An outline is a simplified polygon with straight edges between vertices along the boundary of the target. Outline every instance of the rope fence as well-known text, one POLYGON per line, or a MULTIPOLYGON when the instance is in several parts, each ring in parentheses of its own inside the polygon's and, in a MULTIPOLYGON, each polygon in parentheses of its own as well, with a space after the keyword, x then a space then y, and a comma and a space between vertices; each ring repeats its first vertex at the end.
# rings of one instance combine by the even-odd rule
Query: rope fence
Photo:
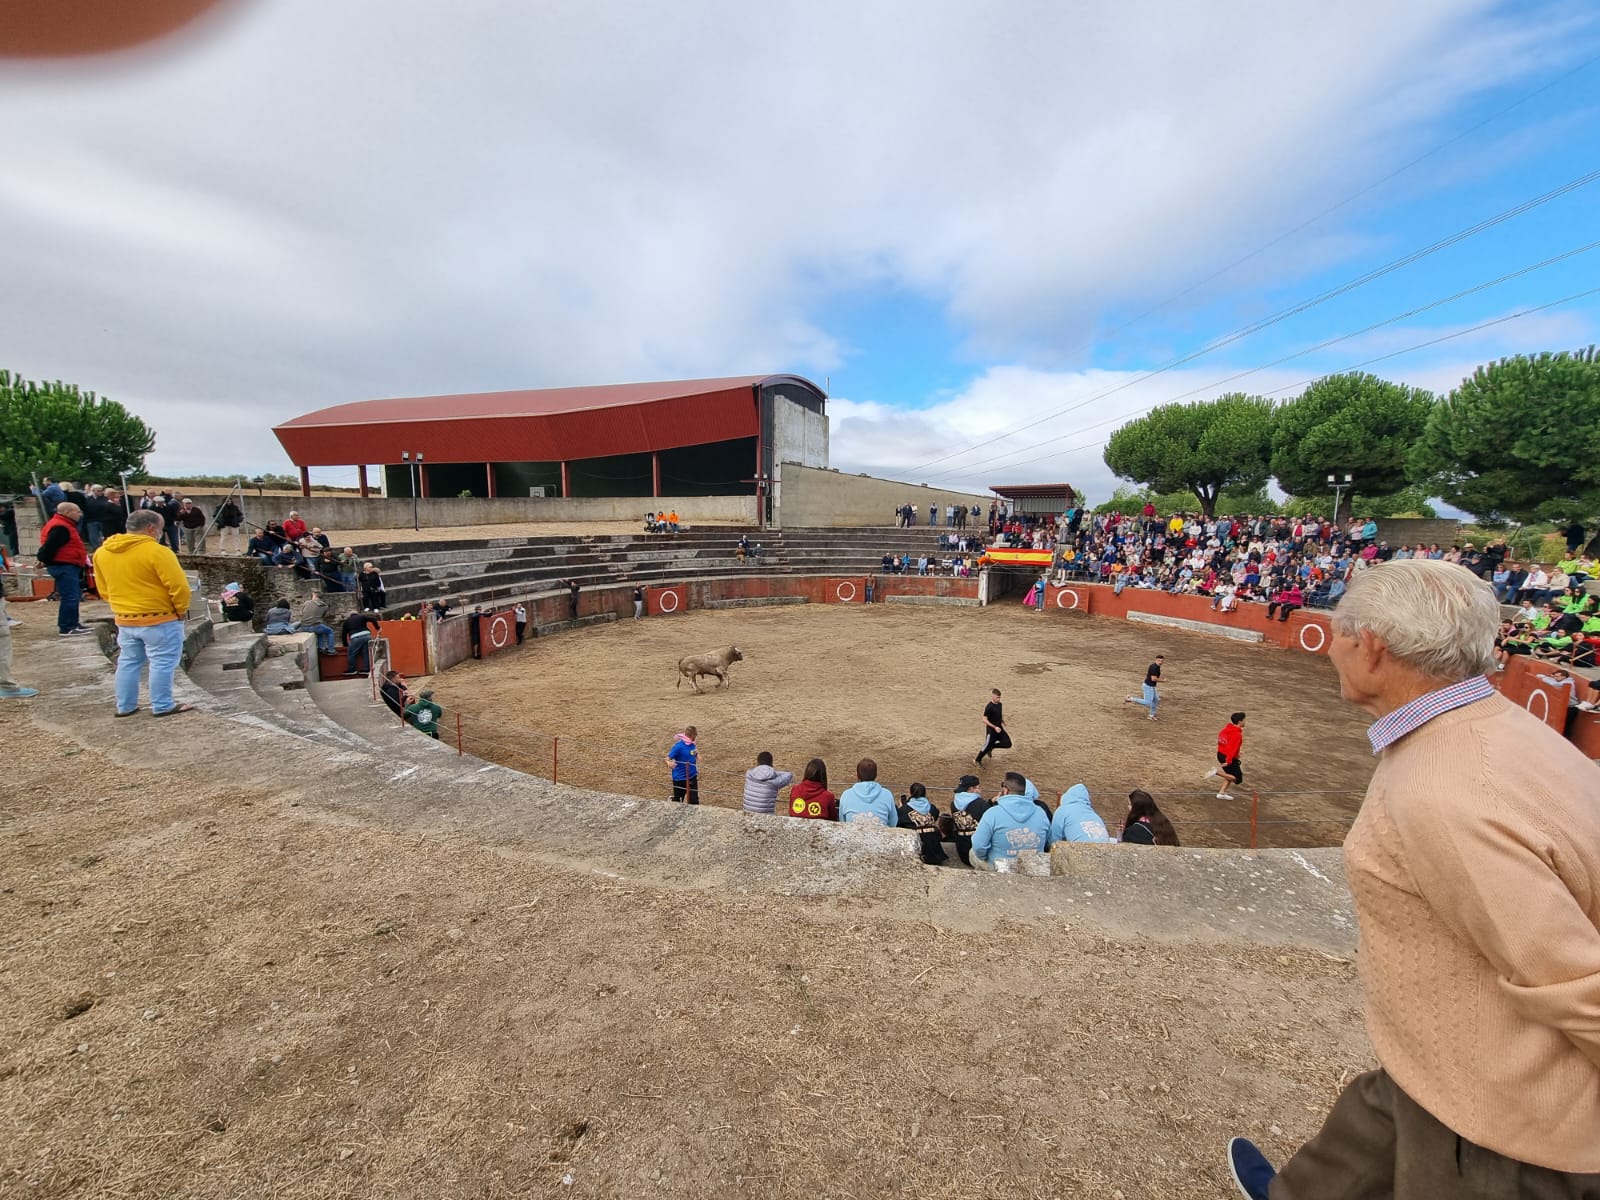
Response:
MULTIPOLYGON (((665 746, 658 752, 529 729, 450 707, 439 722, 439 739, 453 745, 459 755, 469 755, 530 776, 586 789, 666 800, 672 789, 665 746)), ((1144 787, 1177 827, 1184 845, 1226 847, 1311 847, 1338 844, 1353 820, 1363 791, 1358 789, 1237 790, 1232 800, 1222 800, 1212 791, 1159 791, 1144 787), (1338 811, 1314 811, 1328 805, 1338 811)), ((747 763, 736 769, 703 764, 698 769, 699 797, 705 805, 741 808, 747 763)), ((1137 783, 1097 784, 1083 782, 1112 835, 1117 835, 1129 792, 1143 786, 1137 783)), ((925 784, 928 797, 948 812, 955 788, 925 784)), ((905 795, 912 780, 894 781, 878 780, 898 798, 905 795)), ((1061 802, 1062 790, 1040 786, 1041 797, 1054 809, 1061 802)), ((840 796, 855 780, 842 777, 829 783, 830 790, 840 796)), ((374 688, 381 676, 374 661, 374 688)), ((802 764, 794 764, 797 782, 802 764)))

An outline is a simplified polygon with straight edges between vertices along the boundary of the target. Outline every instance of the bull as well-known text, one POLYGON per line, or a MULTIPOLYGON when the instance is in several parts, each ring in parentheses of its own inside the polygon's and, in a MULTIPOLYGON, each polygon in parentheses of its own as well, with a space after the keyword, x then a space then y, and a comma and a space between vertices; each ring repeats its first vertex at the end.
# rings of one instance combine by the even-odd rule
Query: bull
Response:
POLYGON ((743 660, 743 655, 737 646, 732 646, 705 654, 686 656, 678 661, 679 678, 675 683, 675 689, 687 678, 697 693, 702 691, 697 680, 703 676, 715 676, 719 681, 719 688, 728 683, 728 673, 732 663, 743 660))

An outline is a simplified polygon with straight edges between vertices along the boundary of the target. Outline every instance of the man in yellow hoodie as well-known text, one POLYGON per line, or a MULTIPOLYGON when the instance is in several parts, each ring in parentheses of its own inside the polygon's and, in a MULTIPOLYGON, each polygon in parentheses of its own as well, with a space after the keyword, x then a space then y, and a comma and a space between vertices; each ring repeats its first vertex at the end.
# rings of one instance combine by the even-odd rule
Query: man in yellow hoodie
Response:
POLYGON ((161 717, 194 710, 193 705, 174 703, 173 680, 181 655, 191 591, 175 553, 162 541, 165 521, 159 511, 140 509, 127 517, 128 533, 108 537, 94 556, 97 590, 110 606, 118 628, 119 655, 115 679, 116 717, 130 716, 138 711, 139 687, 146 662, 149 666, 149 689, 152 716, 161 717))

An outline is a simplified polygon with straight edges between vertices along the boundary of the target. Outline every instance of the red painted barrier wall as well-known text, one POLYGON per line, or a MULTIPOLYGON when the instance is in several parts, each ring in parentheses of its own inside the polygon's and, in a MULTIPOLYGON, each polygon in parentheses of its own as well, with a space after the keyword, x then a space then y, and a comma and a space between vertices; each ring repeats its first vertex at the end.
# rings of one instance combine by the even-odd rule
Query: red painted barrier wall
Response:
POLYGON ((499 651, 516 645, 514 612, 510 609, 483 613, 476 618, 479 622, 479 648, 481 657, 486 658, 499 651))
MULTIPOLYGON (((1520 705, 1558 732, 1563 732, 1592 758, 1600 756, 1600 724, 1595 713, 1570 710, 1568 689, 1553 687, 1541 681, 1539 675, 1553 675, 1554 665, 1526 656, 1514 656, 1509 661, 1505 670, 1489 675, 1491 682, 1508 699, 1520 705)), ((1600 699, 1600 692, 1588 680, 1575 676, 1575 699, 1581 701, 1600 699)))
MULTIPOLYGON (((1229 613, 1213 610, 1209 598, 1190 595, 1174 595, 1158 591, 1126 588, 1119 597, 1111 586, 1095 584, 1074 585, 1068 587, 1088 597, 1089 610, 1097 615, 1125 618, 1129 610, 1179 618, 1225 627, 1257 631, 1274 644, 1315 654, 1325 654, 1331 633, 1327 616, 1319 611, 1296 610, 1286 621, 1267 620, 1265 604, 1246 603, 1229 613)), ((1047 592, 1047 603, 1054 605, 1047 592)), ((1067 589, 1048 589, 1057 593, 1067 589)))
POLYGON ((384 620, 379 623, 379 635, 388 640, 391 666, 409 677, 431 674, 425 643, 424 622, 417 620, 384 620))
POLYGON ((686 585, 679 584, 667 587, 649 586, 645 587, 646 603, 646 613, 651 616, 669 615, 675 612, 686 611, 689 606, 686 585))
POLYGON ((825 580, 822 597, 823 603, 866 603, 866 577, 859 578, 831 579, 825 580))

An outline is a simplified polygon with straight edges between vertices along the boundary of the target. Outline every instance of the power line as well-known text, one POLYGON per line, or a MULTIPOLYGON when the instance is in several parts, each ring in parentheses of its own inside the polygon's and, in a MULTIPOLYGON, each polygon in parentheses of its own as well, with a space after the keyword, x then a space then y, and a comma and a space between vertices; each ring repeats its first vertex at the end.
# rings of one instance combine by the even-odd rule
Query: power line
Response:
MULTIPOLYGON (((1209 392, 1246 377, 1413 317, 1577 256, 1600 248, 1600 239, 1516 270, 1347 333, 1298 350, 1273 360, 1165 399, 1160 404, 1170 403, 1204 392, 1209 392)), ((948 468, 929 476, 930 481, 1004 460, 1008 455, 1002 454, 964 466, 948 468)), ((1034 448, 1071 437, 1083 432, 1083 428, 1036 443, 1034 448)), ((1085 428, 1095 428, 1110 421, 1128 419, 1120 414, 1085 428)))
MULTIPOLYGON (((1299 389, 1331 375, 1347 373, 1531 315, 1600 294, 1600 286, 1495 318, 1394 351, 1345 366, 1337 371, 1323 373, 1271 391, 1268 395, 1299 389)), ((1092 441, 1039 456, 1010 463, 1011 468, 1052 459, 1104 444, 1109 438, 1102 437, 1092 441)), ((1102 421, 1084 428, 1089 429, 1115 421, 1125 421, 1150 411, 1165 400, 1138 410, 1102 421)))
MULTIPOLYGON (((1175 303, 1308 228, 1328 216, 1339 211, 1450 147, 1600 61, 1600 55, 1595 55, 1441 143, 1265 243, 1194 283, 1098 336, 1102 338, 1124 331, 1145 318, 1175 303)), ((1096 339, 1092 338, 1074 349, 1082 349, 1093 344, 1096 339)))
POLYGON ((1246 338, 1403 268, 1574 191, 1600 180, 1600 169, 1596 169, 1404 256, 1212 341, 1198 349, 1170 360, 1160 366, 1097 394, 996 436, 928 461, 913 469, 916 473, 938 463, 979 449, 1112 395, 1246 338))

